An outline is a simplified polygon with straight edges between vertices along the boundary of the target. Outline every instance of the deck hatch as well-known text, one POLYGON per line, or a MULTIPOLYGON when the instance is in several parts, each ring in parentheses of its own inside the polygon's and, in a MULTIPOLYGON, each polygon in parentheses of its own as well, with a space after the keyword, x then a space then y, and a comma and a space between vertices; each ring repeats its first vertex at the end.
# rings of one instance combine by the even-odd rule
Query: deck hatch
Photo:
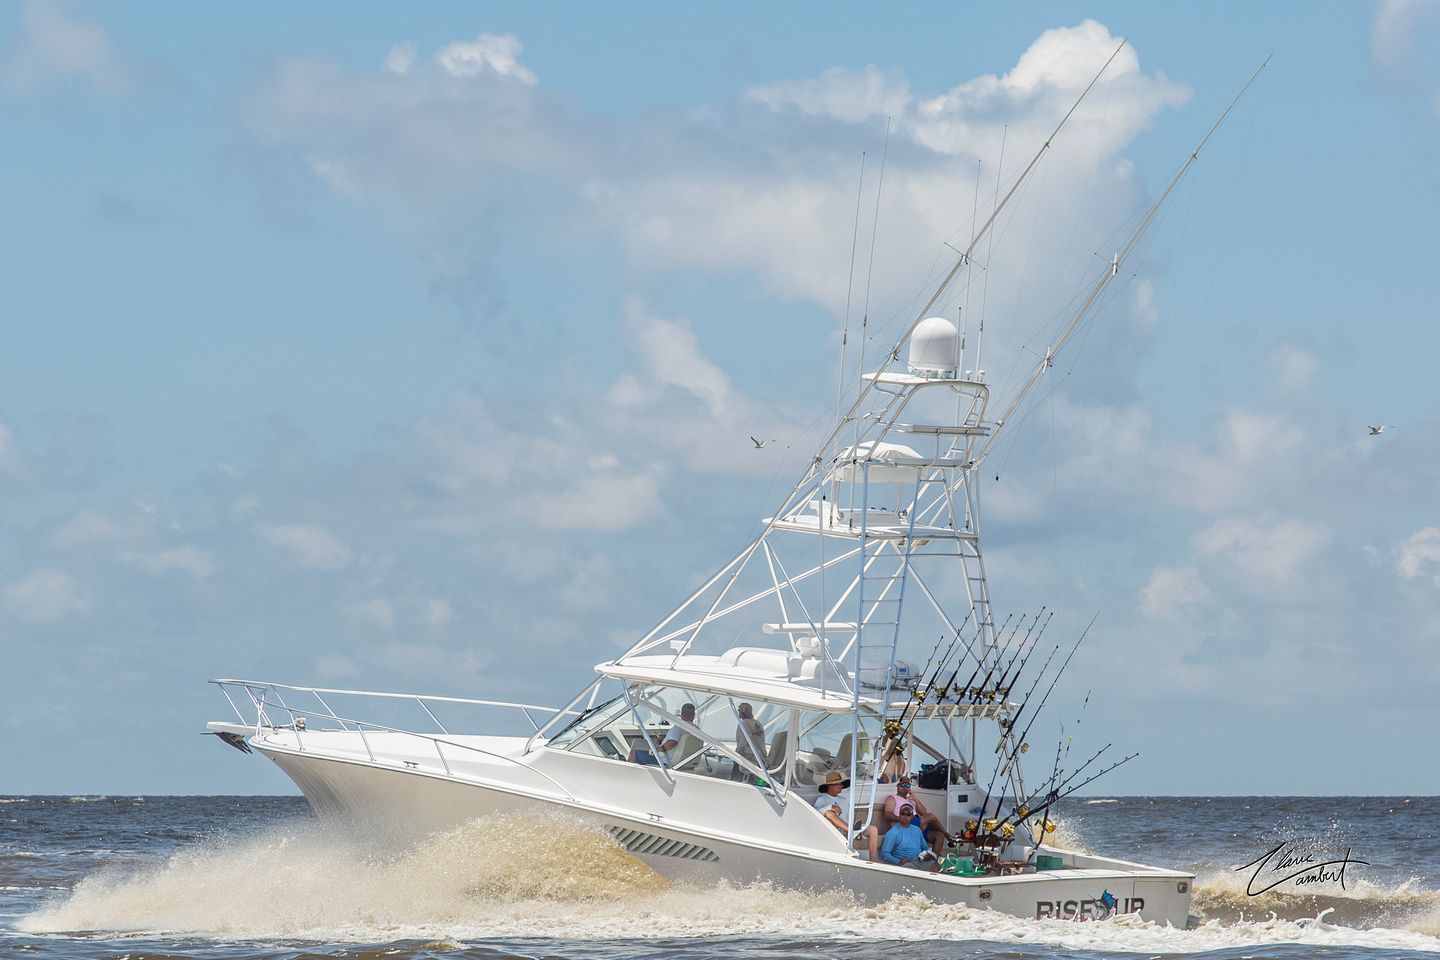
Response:
POLYGON ((718 862, 720 858, 711 850, 705 847, 634 830, 617 827, 609 827, 607 832, 629 852, 633 853, 672 857, 680 859, 711 862, 718 862))

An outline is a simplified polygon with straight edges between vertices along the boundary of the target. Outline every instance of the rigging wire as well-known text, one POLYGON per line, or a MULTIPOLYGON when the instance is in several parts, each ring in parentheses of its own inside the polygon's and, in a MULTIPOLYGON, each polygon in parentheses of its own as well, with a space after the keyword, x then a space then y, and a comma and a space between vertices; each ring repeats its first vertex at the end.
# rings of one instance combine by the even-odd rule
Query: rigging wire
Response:
POLYGON ((858 179, 854 220, 847 285, 837 388, 837 409, 842 406, 845 386, 846 349, 847 350, 856 251, 858 244, 858 234, 866 155, 862 150, 860 160, 860 170, 858 179))

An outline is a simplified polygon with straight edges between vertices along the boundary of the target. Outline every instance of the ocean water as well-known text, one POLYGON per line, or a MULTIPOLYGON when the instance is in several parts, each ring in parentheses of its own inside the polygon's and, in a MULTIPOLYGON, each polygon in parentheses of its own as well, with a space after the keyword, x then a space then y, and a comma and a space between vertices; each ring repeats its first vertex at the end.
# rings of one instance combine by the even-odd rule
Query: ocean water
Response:
POLYGON ((841 893, 804 893, 757 885, 672 885, 598 833, 559 820, 476 822, 419 841, 389 842, 379 833, 336 830, 312 817, 302 799, 269 797, 0 797, 0 958, 389 958, 764 958, 1035 958, 1044 957, 1387 958, 1440 956, 1440 798, 1098 798, 1070 800, 1059 816, 1064 844, 1140 861, 1195 870, 1198 876, 1191 924, 1183 931, 1125 916, 1097 922, 1035 921, 901 897, 876 906, 859 905, 841 893), (1249 893, 1293 871, 1268 869, 1292 850, 1323 860, 1349 858, 1343 879, 1303 886, 1290 879, 1255 897, 1249 893), (1236 869, 1286 841, 1294 842, 1260 868, 1236 869))

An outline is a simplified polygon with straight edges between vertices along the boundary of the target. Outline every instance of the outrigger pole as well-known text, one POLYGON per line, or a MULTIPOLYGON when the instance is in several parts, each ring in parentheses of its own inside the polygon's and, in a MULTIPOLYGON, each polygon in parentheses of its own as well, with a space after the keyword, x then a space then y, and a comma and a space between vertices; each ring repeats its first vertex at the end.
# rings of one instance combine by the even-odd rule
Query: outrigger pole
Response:
POLYGON ((975 462, 979 463, 989 451, 1001 427, 1010 420, 1028 394, 1053 364, 1054 357, 1065 345, 1098 298, 1118 272, 1171 194, 1188 172, 1210 139, 1268 64, 1268 58, 1261 65, 1231 101, 1203 138, 1180 167, 1119 252, 1110 260, 1109 267, 1095 283, 1089 294, 1057 338, 1050 346, 996 423, 996 428, 980 447, 975 462))

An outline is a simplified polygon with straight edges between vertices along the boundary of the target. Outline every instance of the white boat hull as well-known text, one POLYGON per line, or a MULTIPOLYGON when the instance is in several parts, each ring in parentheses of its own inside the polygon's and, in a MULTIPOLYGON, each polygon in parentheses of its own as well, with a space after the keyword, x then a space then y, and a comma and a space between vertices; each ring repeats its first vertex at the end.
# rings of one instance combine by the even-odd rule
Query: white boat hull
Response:
POLYGON ((618 807, 580 797, 560 797, 541 787, 544 774, 535 775, 522 765, 489 783, 428 770, 322 755, 281 746, 274 737, 252 738, 249 744, 277 764, 297 785, 320 815, 362 820, 423 834, 479 818, 541 811, 569 815, 604 829, 660 874, 678 880, 750 882, 765 880, 798 890, 847 890, 862 902, 879 902, 897 894, 918 893, 933 901, 992 909, 1021 917, 1089 920, 1115 913, 1139 913, 1144 919, 1184 927, 1188 921, 1192 875, 1109 860, 1105 868, 1090 867, 1003 877, 960 878, 873 863, 850 856, 836 834, 833 851, 809 849, 779 840, 727 837, 667 817, 667 800, 683 807, 695 799, 685 795, 686 779, 708 793, 733 787, 727 805, 759 799, 752 821, 774 820, 781 830, 801 834, 814 824, 826 825, 797 798, 782 806, 752 786, 678 776, 667 792, 654 787, 665 782, 655 769, 599 760, 612 779, 610 790, 623 780, 651 794, 648 804, 621 795, 618 807), (1117 901, 1113 912, 1100 903, 1107 891, 1117 901))

